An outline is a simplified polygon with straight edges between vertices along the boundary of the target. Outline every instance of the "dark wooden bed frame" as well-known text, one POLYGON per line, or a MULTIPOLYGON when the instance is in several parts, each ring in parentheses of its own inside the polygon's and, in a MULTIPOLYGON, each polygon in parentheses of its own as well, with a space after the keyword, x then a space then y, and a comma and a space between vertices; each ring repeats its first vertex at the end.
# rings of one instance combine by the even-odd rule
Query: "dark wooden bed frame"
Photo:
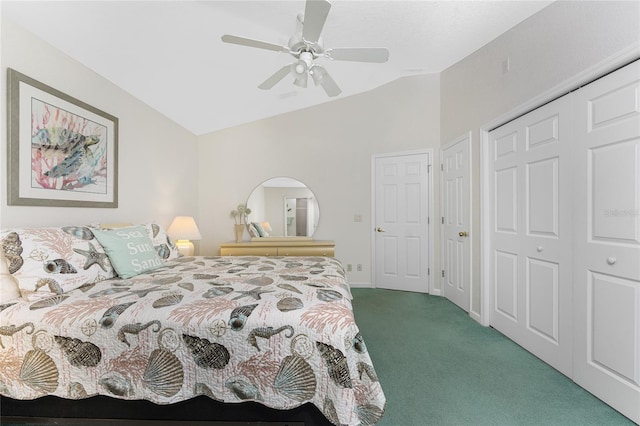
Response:
POLYGON ((92 419, 91 425, 105 424, 149 424, 184 425, 189 424, 234 425, 330 426, 332 425, 313 404, 308 403, 290 410, 275 410, 255 402, 231 403, 222 403, 203 396, 169 405, 159 405, 143 400, 122 400, 100 395, 81 400, 65 399, 53 396, 48 396, 33 400, 18 400, 1 396, 0 401, 0 424, 18 424, 22 423, 37 424, 86 424, 86 419, 92 419))

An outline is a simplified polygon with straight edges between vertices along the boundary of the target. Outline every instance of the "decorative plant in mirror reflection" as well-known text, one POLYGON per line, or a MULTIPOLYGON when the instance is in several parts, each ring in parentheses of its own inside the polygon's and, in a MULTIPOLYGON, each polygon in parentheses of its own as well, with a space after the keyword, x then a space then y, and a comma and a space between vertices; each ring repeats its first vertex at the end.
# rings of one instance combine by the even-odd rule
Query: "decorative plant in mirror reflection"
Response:
POLYGON ((236 225, 248 224, 248 217, 252 210, 244 204, 239 204, 236 209, 231 211, 230 215, 234 220, 236 225))

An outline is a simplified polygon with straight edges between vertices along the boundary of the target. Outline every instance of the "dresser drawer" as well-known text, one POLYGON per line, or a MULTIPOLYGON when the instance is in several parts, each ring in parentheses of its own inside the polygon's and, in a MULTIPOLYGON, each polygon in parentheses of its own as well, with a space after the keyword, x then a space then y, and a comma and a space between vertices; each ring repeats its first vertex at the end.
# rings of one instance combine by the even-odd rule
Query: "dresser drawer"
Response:
POLYGON ((323 256, 334 257, 334 247, 317 247, 309 246, 307 247, 279 247, 277 251, 279 256, 323 256))
POLYGON ((235 243, 225 243, 220 245, 220 254, 223 256, 305 256, 334 257, 335 249, 335 243, 332 241, 323 241, 304 239, 295 239, 295 237, 283 239, 277 239, 235 243))
POLYGON ((220 251, 222 256, 278 256, 278 247, 222 247, 220 251))

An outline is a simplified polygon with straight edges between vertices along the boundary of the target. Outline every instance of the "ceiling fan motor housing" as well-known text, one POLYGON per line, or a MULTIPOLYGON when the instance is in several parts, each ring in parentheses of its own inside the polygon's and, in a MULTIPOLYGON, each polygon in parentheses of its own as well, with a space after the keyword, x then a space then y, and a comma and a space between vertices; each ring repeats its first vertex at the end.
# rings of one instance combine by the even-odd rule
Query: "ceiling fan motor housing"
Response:
POLYGON ((313 58, 314 59, 324 54, 323 42, 320 37, 316 42, 305 41, 302 36, 302 32, 298 32, 289 39, 288 46, 292 55, 295 57, 299 57, 300 54, 304 52, 308 52, 312 54, 313 58))

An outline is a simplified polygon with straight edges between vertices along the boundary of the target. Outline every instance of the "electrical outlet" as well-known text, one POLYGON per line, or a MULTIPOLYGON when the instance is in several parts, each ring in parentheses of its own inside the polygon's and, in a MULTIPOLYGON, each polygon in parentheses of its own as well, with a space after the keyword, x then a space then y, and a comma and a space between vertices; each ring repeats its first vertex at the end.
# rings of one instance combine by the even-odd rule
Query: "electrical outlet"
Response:
POLYGON ((357 264, 357 270, 358 272, 362 272, 362 264, 357 264))
POLYGON ((352 270, 352 264, 347 264, 347 272, 351 272, 352 270))

